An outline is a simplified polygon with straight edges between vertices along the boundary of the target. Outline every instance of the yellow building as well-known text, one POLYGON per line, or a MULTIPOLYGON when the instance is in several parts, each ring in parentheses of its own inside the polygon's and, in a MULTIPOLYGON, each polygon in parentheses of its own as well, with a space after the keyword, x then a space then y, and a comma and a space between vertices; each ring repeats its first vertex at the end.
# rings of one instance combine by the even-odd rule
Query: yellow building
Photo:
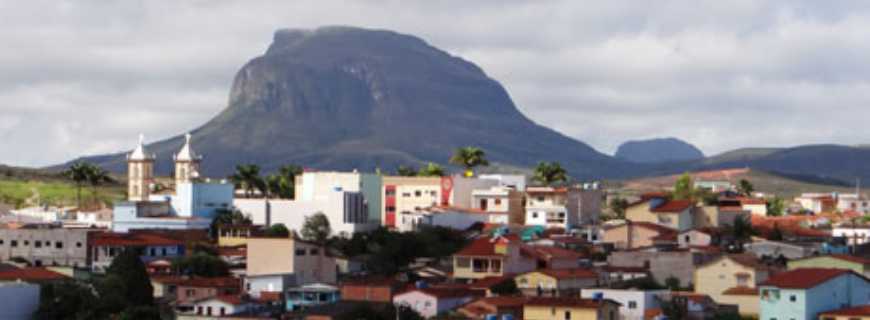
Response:
POLYGON ((744 315, 758 315, 760 309, 757 288, 757 284, 766 280, 770 274, 770 268, 760 263, 754 255, 748 254, 740 255, 725 255, 697 268, 694 275, 695 292, 708 295, 718 303, 739 305, 740 313, 744 315))
POLYGON ((441 205, 449 205, 449 192, 444 189, 452 188, 452 185, 445 181, 453 181, 446 178, 438 177, 414 177, 392 176, 384 176, 382 182, 382 197, 381 220, 383 225, 392 229, 397 226, 397 219, 399 214, 415 212, 421 209, 441 205))
POLYGON ((865 305, 861 306, 842 309, 823 312, 819 314, 819 320, 870 320, 870 305, 865 305))
POLYGON ((643 200, 635 203, 626 208, 625 215, 625 219, 635 222, 647 222, 662 225, 680 231, 688 230, 694 228, 693 219, 693 213, 695 206, 695 202, 688 200, 670 200, 666 198, 660 198, 656 197, 643 200))
POLYGON ((612 300, 600 300, 560 297, 537 297, 532 299, 525 303, 523 311, 524 319, 529 320, 614 320, 619 319, 619 308, 620 304, 612 300))
POLYGON ((539 295, 563 296, 570 295, 577 295, 580 291, 580 289, 594 287, 598 284, 598 275, 594 270, 575 268, 573 269, 542 269, 518 275, 515 279, 518 288, 526 295, 532 296, 539 295))

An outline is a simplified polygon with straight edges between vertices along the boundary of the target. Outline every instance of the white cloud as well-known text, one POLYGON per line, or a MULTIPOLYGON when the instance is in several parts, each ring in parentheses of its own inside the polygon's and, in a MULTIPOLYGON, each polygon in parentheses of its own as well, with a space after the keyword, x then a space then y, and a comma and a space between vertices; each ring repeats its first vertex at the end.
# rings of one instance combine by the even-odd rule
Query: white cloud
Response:
POLYGON ((0 0, 0 113, 0 164, 43 165, 61 162, 80 155, 119 151, 130 147, 140 131, 157 140, 195 128, 225 107, 233 75, 245 62, 263 52, 278 28, 309 28, 336 24, 389 29, 418 36, 438 47, 476 63, 506 87, 520 109, 532 119, 611 153, 624 140, 673 135, 695 143, 709 154, 744 146, 786 146, 810 143, 865 143, 870 130, 861 120, 867 116, 870 44, 870 3, 854 1, 831 2, 805 1, 630 1, 583 2, 577 1, 420 1, 412 4, 407 1, 38 1, 16 2, 0 0))

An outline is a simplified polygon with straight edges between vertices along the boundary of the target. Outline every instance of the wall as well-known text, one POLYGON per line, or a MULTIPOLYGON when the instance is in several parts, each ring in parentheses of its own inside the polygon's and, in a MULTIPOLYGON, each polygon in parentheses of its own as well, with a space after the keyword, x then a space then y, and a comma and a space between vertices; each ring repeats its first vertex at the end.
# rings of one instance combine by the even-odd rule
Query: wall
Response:
POLYGON ((712 238, 709 234, 695 230, 689 230, 691 231, 684 232, 678 235, 678 245, 683 248, 691 246, 707 246, 711 244, 712 238))
POLYGON ((605 317, 599 319, 598 310, 594 309, 579 308, 561 307, 535 306, 525 305, 523 313, 526 320, 552 320, 556 319, 585 320, 591 320, 608 319, 605 317), (565 312, 570 312, 570 318, 565 316, 565 312))
POLYGON ((812 254, 813 249, 781 242, 769 241, 760 241, 746 244, 744 246, 745 251, 753 253, 758 257, 766 256, 775 257, 782 255, 789 259, 798 259, 806 257, 812 254))
POLYGON ((335 259, 326 255, 323 249, 311 244, 290 239, 251 238, 248 242, 247 249, 247 265, 246 272, 247 276, 282 275, 294 274, 294 284, 299 285, 317 282, 336 283, 336 268, 335 259), (301 256, 297 251, 304 252, 301 256))
POLYGON ((84 267, 88 265, 88 247, 87 234, 94 230, 86 229, 44 228, 46 229, 0 229, 0 261, 7 261, 14 257, 22 257, 33 263, 46 266, 57 265, 61 266, 84 267), (13 239, 17 245, 13 248, 12 243, 13 239), (41 247, 35 246, 38 241, 41 247))
POLYGON ((183 183, 176 186, 176 194, 171 197, 171 203, 176 215, 183 217, 194 217, 213 218, 217 210, 222 209, 229 209, 233 203, 234 195, 234 185, 227 183, 183 183))
POLYGON ((452 205, 464 208, 472 208, 474 204, 472 202, 473 199, 472 194, 474 190, 487 189, 497 186, 500 182, 496 180, 473 178, 466 178, 457 175, 452 177, 453 179, 453 190, 451 196, 451 203, 452 205))
POLYGON ((418 291, 412 291, 397 295, 393 299, 393 303, 396 305, 405 305, 416 311, 425 318, 433 317, 438 314, 438 301, 433 297, 418 291))
POLYGON ((724 257, 715 261, 700 267, 695 271, 693 280, 695 284, 695 292, 709 295, 714 301, 727 304, 738 304, 740 309, 741 314, 758 314, 758 301, 757 296, 753 299, 747 299, 746 296, 734 295, 723 295, 722 292, 728 289, 738 286, 737 274, 739 273, 748 275, 745 286, 751 288, 755 288, 756 284, 766 280, 767 276, 767 272, 758 272, 754 269, 741 265, 726 257, 724 257))
POLYGON ((635 225, 631 225, 631 233, 629 230, 629 224, 624 225, 607 229, 603 233, 602 242, 609 243, 613 243, 615 248, 620 249, 628 249, 646 247, 651 246, 653 243, 652 238, 658 235, 658 232, 656 232, 647 228, 635 225), (632 239, 629 239, 629 232, 631 235, 632 239))
POLYGON ((663 295, 667 295, 671 292, 667 290, 655 290, 651 291, 629 290, 607 289, 585 289, 581 291, 581 298, 592 299, 598 292, 606 299, 613 300, 621 304, 619 308, 620 319, 625 320, 643 320, 645 311, 649 309, 660 308, 660 305, 658 296, 663 295), (634 302, 634 308, 630 305, 634 302))
POLYGON ((792 270, 800 268, 826 268, 849 269, 854 271, 859 274, 864 274, 870 270, 866 270, 862 264, 834 258, 827 256, 821 256, 817 257, 813 257, 797 260, 788 261, 788 270, 792 270))
POLYGON ((662 252, 628 251, 618 251, 612 253, 608 258, 609 264, 615 266, 643 267, 648 262, 650 267, 650 271, 655 280, 662 283, 669 277, 673 276, 681 280, 681 286, 687 286, 687 281, 692 281, 694 271, 697 266, 712 260, 718 255, 706 253, 682 251, 662 252))
POLYGON ((392 302, 392 295, 393 291, 390 286, 383 286, 360 284, 346 284, 341 287, 341 296, 342 300, 355 301, 366 301, 388 303, 392 302))
POLYGON ((0 309, 0 319, 9 320, 27 320, 32 319, 33 313, 38 309, 40 297, 40 287, 34 284, 11 282, 6 283, 0 283, 0 299, 2 306, 0 309))

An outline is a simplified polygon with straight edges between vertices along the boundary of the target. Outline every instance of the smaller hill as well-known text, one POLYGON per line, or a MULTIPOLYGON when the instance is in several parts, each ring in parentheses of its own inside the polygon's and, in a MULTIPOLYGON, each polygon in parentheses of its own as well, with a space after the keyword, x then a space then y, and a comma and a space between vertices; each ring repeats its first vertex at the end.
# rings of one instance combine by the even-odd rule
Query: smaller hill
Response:
POLYGON ((621 144, 615 154, 616 158, 637 163, 658 163, 688 161, 699 160, 704 158, 703 152, 694 146, 682 140, 675 138, 659 138, 655 139, 630 141, 621 144))

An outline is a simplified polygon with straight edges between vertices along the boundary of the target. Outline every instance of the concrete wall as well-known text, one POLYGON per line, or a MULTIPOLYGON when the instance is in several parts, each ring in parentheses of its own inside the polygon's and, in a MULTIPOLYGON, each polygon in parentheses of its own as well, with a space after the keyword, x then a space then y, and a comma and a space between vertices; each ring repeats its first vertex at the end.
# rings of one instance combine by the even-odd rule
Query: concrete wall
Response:
POLYGON ((650 291, 632 290, 604 289, 591 288, 582 290, 581 295, 582 298, 590 299, 594 298, 599 293, 603 298, 613 300, 621 304, 619 311, 620 319, 625 320, 643 320, 645 311, 649 309, 660 308, 661 305, 657 297, 663 295, 667 295, 671 292, 667 290, 654 290, 650 291))
POLYGON ((88 247, 87 234, 93 230, 79 229, 45 228, 47 229, 0 229, 0 261, 7 261, 14 257, 21 257, 33 263, 48 266, 56 265, 63 266, 84 267, 88 266, 88 247))
POLYGON ((655 280, 663 284, 666 279, 673 276, 681 280, 681 286, 688 286, 692 280, 696 267, 714 259, 718 255, 706 253, 682 251, 658 252, 634 251, 618 251, 611 253, 608 259, 609 264, 615 266, 643 267, 648 263, 650 268, 650 272, 655 280))

